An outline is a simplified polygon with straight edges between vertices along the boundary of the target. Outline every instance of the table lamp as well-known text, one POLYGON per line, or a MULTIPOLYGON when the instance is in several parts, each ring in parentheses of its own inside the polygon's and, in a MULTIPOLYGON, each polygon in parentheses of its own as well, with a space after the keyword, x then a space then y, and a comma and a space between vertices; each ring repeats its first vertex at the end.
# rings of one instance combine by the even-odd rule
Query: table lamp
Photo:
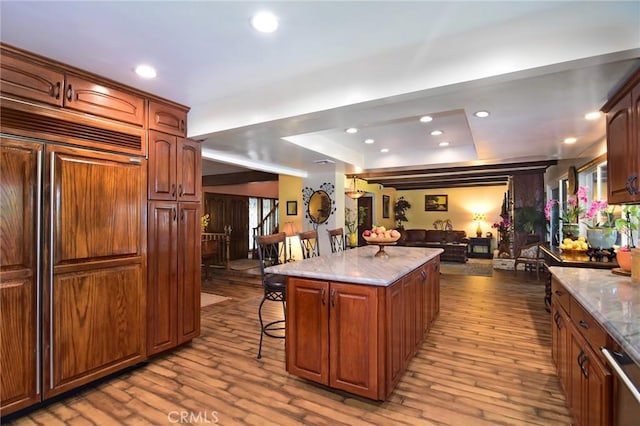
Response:
POLYGON ((479 238, 482 237, 482 233, 481 222, 482 221, 486 219, 486 214, 484 213, 473 213, 473 220, 477 222, 476 236, 479 238))
POLYGON ((285 222, 283 231, 285 232, 287 239, 286 237, 288 248, 288 257, 285 262, 291 262, 296 260, 292 257, 291 246, 290 238, 295 236, 296 234, 297 236, 297 229, 294 223, 294 222, 285 222))

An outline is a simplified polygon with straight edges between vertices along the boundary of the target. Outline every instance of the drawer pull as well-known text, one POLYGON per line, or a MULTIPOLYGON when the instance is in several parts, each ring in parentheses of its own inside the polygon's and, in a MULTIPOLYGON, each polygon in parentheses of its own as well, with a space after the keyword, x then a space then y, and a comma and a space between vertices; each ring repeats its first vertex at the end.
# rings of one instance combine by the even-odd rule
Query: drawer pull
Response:
POLYGON ((321 302, 323 306, 326 304, 325 298, 326 290, 325 288, 322 288, 321 293, 321 302))
POLYGON ((589 329, 589 324, 583 320, 580 320, 579 323, 580 326, 585 329, 589 329))
POLYGON ((556 290, 554 293, 558 296, 563 296, 564 294, 565 293, 559 290, 556 290))

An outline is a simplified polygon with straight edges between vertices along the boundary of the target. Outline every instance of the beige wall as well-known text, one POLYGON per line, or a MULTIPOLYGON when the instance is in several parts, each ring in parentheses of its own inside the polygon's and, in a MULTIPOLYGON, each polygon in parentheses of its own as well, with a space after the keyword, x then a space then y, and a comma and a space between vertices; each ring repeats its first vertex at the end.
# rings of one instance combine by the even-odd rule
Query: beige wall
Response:
POLYGON ((506 184, 498 186, 485 186, 462 188, 455 188, 428 190, 415 190, 397 191, 397 197, 402 196, 411 203, 411 207, 407 212, 408 221, 404 225, 406 229, 417 228, 433 229, 433 222, 439 219, 451 219, 454 230, 464 230, 470 238, 476 236, 477 223, 472 220, 473 212, 486 213, 486 219, 480 223, 484 236, 488 232, 492 232, 495 238, 498 232, 490 226, 501 220, 500 213, 507 188, 506 184), (425 195, 434 195, 437 194, 448 194, 448 212, 425 211, 425 195))

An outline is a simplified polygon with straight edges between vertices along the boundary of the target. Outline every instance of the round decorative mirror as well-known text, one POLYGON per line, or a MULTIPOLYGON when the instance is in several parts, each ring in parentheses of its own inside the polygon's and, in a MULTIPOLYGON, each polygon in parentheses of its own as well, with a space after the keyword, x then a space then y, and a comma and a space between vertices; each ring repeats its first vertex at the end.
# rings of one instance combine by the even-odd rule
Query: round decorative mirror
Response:
POLYGON ((314 191, 309 200, 307 210, 307 214, 311 221, 317 224, 325 223, 328 219, 331 213, 332 203, 330 198, 326 191, 322 190, 314 191))

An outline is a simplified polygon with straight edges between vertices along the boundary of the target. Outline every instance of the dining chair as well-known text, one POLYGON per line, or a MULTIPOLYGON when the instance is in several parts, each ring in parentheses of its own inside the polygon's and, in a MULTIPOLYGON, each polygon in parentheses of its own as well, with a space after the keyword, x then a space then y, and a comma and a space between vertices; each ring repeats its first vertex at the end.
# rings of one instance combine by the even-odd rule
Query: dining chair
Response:
POLYGON ((257 356, 258 360, 262 357, 261 353, 263 340, 264 335, 276 338, 285 338, 284 334, 286 319, 286 276, 264 272, 267 267, 285 263, 286 261, 286 232, 279 233, 261 236, 257 236, 257 248, 262 278, 262 283, 264 294, 258 310, 261 331, 258 355, 257 356), (283 310, 283 319, 279 319, 265 323, 262 311, 265 301, 281 302, 283 310))
POLYGON ((332 253, 336 253, 341 252, 345 250, 345 243, 344 232, 343 228, 337 228, 335 229, 327 230, 329 237, 330 245, 332 253))
POLYGON ((311 230, 304 232, 298 233, 303 257, 303 259, 307 259, 313 257, 320 256, 320 251, 318 241, 318 237, 317 230, 311 230))

